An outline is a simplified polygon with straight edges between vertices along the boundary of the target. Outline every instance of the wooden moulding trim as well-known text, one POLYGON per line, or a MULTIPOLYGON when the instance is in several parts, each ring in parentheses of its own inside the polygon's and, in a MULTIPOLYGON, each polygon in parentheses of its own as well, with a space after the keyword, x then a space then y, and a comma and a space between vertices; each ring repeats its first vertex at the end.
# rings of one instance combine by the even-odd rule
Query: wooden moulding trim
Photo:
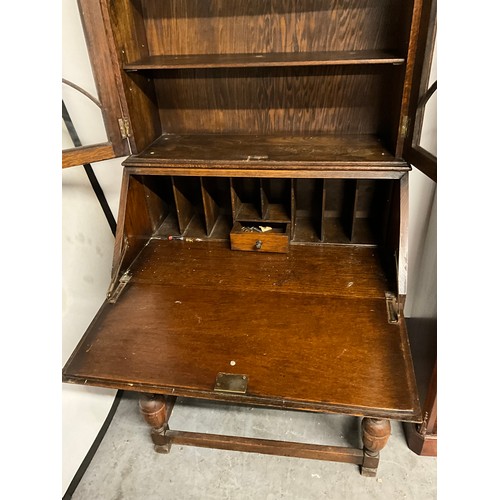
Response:
POLYGON ((195 160, 178 161, 158 158, 155 162, 155 160, 136 157, 130 157, 124 161, 124 166, 131 167, 176 168, 198 168, 225 169, 229 168, 247 170, 251 170, 263 168, 268 169, 272 169, 309 170, 319 169, 344 170, 358 169, 388 171, 407 171, 411 169, 410 165, 404 160, 401 161, 395 160, 391 162, 383 161, 334 161, 330 162, 312 161, 256 161, 233 161, 229 162, 222 160, 199 161, 195 160))
POLYGON ((273 440, 250 438, 203 433, 167 430, 165 436, 173 444, 231 450, 292 457, 325 460, 361 465, 363 461, 363 451, 356 448, 320 445, 273 440))
MULTIPOLYGON (((421 423, 422 420, 419 407, 412 410, 378 410, 371 408, 356 407, 303 401, 292 401, 280 399, 245 395, 245 396, 225 394, 193 389, 161 387, 156 385, 148 385, 140 383, 130 383, 119 381, 111 381, 97 378, 74 376, 67 374, 64 367, 62 381, 66 383, 126 390, 147 393, 160 394, 225 402, 231 404, 245 404, 273 408, 348 415, 361 417, 384 418, 406 422, 421 423)), ((71 357, 66 365, 70 365, 71 357)), ((81 340, 85 340, 85 335, 81 340)))
POLYGON ((437 457, 437 434, 427 434, 423 435, 418 432, 418 426, 415 424, 405 422, 404 429, 408 446, 413 452, 420 456, 437 457))
POLYGON ((99 100, 102 105, 102 115, 107 135, 113 145, 114 153, 110 158, 130 154, 128 141, 122 137, 117 118, 123 117, 122 104, 124 100, 117 53, 114 44, 111 30, 106 22, 106 16, 108 0, 78 0, 78 4, 84 33, 99 100))
POLYGON ((422 422, 422 414, 420 402, 418 394, 413 362, 411 350, 406 327, 406 322, 403 315, 399 320, 402 324, 400 329, 401 339, 401 347, 407 368, 408 380, 408 390, 412 395, 412 404, 418 414, 420 422, 422 422))
POLYGON ((206 167, 197 167, 182 165, 146 167, 127 166, 126 171, 132 175, 162 175, 185 176, 216 177, 257 177, 280 178, 340 178, 344 179, 349 178, 374 179, 399 179, 412 167, 402 168, 398 170, 388 170, 384 168, 376 169, 363 169, 349 170, 349 167, 322 168, 307 170, 299 170, 283 168, 267 168, 263 167, 258 169, 247 170, 236 168, 232 166, 216 168, 206 167))
POLYGON ((400 158, 403 154, 404 140, 405 135, 404 128, 404 120, 409 117, 411 92, 414 75, 415 65, 415 61, 417 54, 418 38, 420 27, 423 0, 415 0, 413 8, 412 18, 407 58, 407 62, 403 88, 402 102, 398 130, 399 130, 396 147, 396 156, 400 158))
POLYGON ((117 229, 114 248, 111 275, 112 273, 112 279, 118 279, 120 270, 120 265, 127 249, 126 246, 125 235, 125 220, 127 200, 130 176, 127 171, 124 171, 122 175, 122 180, 120 196, 120 202, 117 223, 117 229))
POLYGON ((88 146, 84 146, 63 150, 62 155, 62 168, 66 168, 76 166, 87 164, 109 159, 116 157, 111 142, 104 143, 88 146))

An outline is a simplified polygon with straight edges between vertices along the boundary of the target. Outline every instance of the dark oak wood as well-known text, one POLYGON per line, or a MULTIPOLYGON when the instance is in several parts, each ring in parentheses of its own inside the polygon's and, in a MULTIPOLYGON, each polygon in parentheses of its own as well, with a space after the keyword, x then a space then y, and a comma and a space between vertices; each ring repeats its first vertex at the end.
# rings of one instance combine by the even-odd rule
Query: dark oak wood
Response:
POLYGON ((166 397, 159 394, 143 394, 139 402, 140 411, 146 422, 151 428, 151 435, 155 451, 159 453, 169 453, 173 444, 221 449, 225 450, 251 452, 291 457, 333 461, 361 465, 366 462, 363 451, 357 448, 322 445, 315 445, 304 443, 251 438, 244 437, 170 430, 168 422, 173 410, 177 398, 173 396, 166 397))
POLYGON ((178 0, 167 2, 160 0, 148 0, 142 2, 150 55, 214 54, 286 52, 334 51, 404 49, 398 46, 402 6, 408 2, 396 2, 389 0, 380 0, 376 2, 358 1, 355 5, 337 0, 307 0, 299 3, 291 0, 273 0, 265 2, 247 2, 243 0, 234 0, 229 3, 219 0, 196 2, 188 0, 178 0))
POLYGON ((408 447, 417 454, 423 456, 428 456, 437 457, 437 365, 435 364, 428 388, 427 396, 423 403, 424 419, 423 423, 417 424, 405 423, 405 431, 408 447))
POLYGON ((62 168, 66 168, 104 160, 114 158, 116 155, 111 143, 104 143, 95 145, 84 146, 63 150, 62 155, 62 168))
MULTIPOLYGON (((213 134, 288 134, 301 135, 324 134, 368 134, 381 135, 383 115, 393 115, 397 112, 397 93, 386 91, 395 75, 400 73, 399 66, 385 65, 370 65, 365 67, 357 66, 338 66, 235 68, 164 70, 155 72, 156 93, 163 132, 167 133, 190 134, 196 133, 213 134)), ((387 145, 392 153, 396 147, 393 140, 387 145)))
POLYGON ((139 402, 140 411, 145 421, 151 428, 151 437, 154 444, 154 451, 165 454, 170 452, 172 441, 167 435, 169 430, 168 423, 176 401, 176 396, 170 396, 166 397, 160 394, 143 394, 139 402))
POLYGON ((267 222, 262 222, 263 227, 273 228, 265 232, 245 231, 244 228, 253 227, 259 228, 259 222, 255 222, 256 226, 248 224, 243 225, 237 221, 230 234, 231 250, 250 251, 264 253, 268 252, 275 253, 287 253, 290 242, 290 224, 278 224, 274 223, 270 227, 267 222))
POLYGON ((262 209, 262 216, 263 220, 273 223, 286 223, 291 221, 291 179, 286 179, 260 178, 262 209))
MULTIPOLYGON (((116 78, 122 82, 121 89, 121 106, 124 111, 124 116, 129 120, 130 130, 129 138, 132 154, 142 150, 156 138, 160 135, 161 127, 157 105, 154 84, 151 80, 141 74, 127 75, 121 68, 116 71, 116 78)), ((148 53, 146 34, 142 18, 142 10, 139 2, 132 2, 128 0, 119 0, 112 2, 101 0, 103 18, 109 33, 113 38, 117 53, 116 61, 122 67, 122 62, 144 56, 148 53)))
MULTIPOLYGON (((264 8, 247 6, 242 2, 207 2, 201 7, 188 2, 173 2, 150 1, 139 3, 134 9, 142 14, 144 27, 139 36, 132 37, 136 46, 125 49, 124 67, 138 69, 149 68, 154 84, 162 130, 166 132, 189 133, 197 132, 214 133, 297 133, 378 134, 388 140, 391 151, 395 151, 397 137, 387 129, 397 123, 401 113, 400 98, 403 92, 404 74, 395 65, 405 61, 409 35, 410 2, 383 1, 376 4, 361 2, 356 8, 331 1, 298 5, 294 2, 272 2, 264 8), (147 52, 134 60, 132 53, 147 52)), ((128 19, 123 24, 138 30, 137 21, 128 19)), ((138 84, 129 72, 132 85, 138 84)), ((145 81, 139 85, 146 89, 145 81)))
POLYGON ((415 145, 407 152, 406 156, 409 162, 414 165, 418 167, 418 169, 428 176, 429 178, 435 182, 437 182, 437 157, 431 153, 420 146, 415 145))
MULTIPOLYGON (((184 232, 190 223, 195 212, 195 205, 198 201, 198 197, 192 198, 193 193, 192 189, 198 187, 188 183, 186 178, 180 177, 172 177, 173 190, 179 230, 182 234, 184 232)), ((198 179, 195 177, 195 184, 198 184, 198 179)))
POLYGON ((420 456, 437 457, 437 447, 438 441, 437 434, 431 434, 426 432, 422 433, 419 424, 407 423, 405 421, 404 426, 405 434, 408 446, 415 453, 420 456))
MULTIPOLYGON (((212 395, 216 374, 225 369, 249 375, 249 391, 245 399, 258 398, 287 407, 287 401, 301 401, 314 408, 316 401, 347 412, 368 413, 406 420, 420 420, 420 413, 404 324, 388 324, 383 286, 374 288, 372 300, 359 290, 367 287, 366 277, 369 266, 362 269, 351 261, 340 262, 335 248, 324 248, 320 255, 328 262, 338 261, 345 277, 332 278, 304 247, 293 247, 287 255, 232 252, 222 244, 152 240, 130 271, 132 279, 120 298, 120 303, 106 308, 97 327, 89 331, 83 344, 65 368, 66 378, 111 386, 129 383, 131 389, 159 388, 166 393, 173 389, 181 395, 203 392, 206 398, 212 395), (286 310, 286 321, 272 312, 286 310), (195 259, 194 248, 199 249, 204 259, 195 259), (141 327, 143 317, 148 317, 148 329, 141 327), (161 272, 161 262, 169 269, 168 273, 161 272), (286 343, 275 342, 286 334, 286 343), (243 264, 258 272, 244 271, 243 264), (122 347, 118 353, 114 347, 117 341, 122 347), (372 363, 365 364, 368 352, 372 363), (230 361, 237 361, 234 369, 230 361), (323 269, 320 274, 312 269, 323 269)), ((382 277, 374 256, 372 262, 375 283, 382 277)), ((358 252, 352 248, 350 253, 354 258, 358 252)))
POLYGON ((211 193, 209 188, 210 184, 210 179, 200 179, 201 186, 202 192, 203 210, 205 221, 207 236, 210 236, 217 222, 219 216, 220 208, 211 193))
POLYGON ((300 289, 300 294, 309 294, 323 296, 331 295, 348 298, 371 299, 380 299, 385 297, 385 291, 394 287, 381 267, 377 250, 369 247, 325 246, 315 249, 312 256, 310 246, 294 245, 287 255, 259 255, 229 252, 229 242, 207 241, 201 242, 173 241, 154 239, 142 252, 138 261, 131 270, 135 282, 148 284, 152 283, 173 286, 181 282, 185 287, 220 288, 257 294, 259 290, 273 292, 279 285, 279 290, 293 293, 300 289), (159 270, 169 270, 165 274, 159 270))
MULTIPOLYGON (((408 56, 405 70, 403 90, 401 96, 401 107, 399 117, 397 141, 396 140, 395 156, 399 158, 403 156, 404 141, 407 134, 408 122, 410 118, 410 101, 413 78, 419 72, 415 68, 415 60, 418 48, 418 40, 421 26, 420 25, 423 3, 429 3, 424 0, 414 0, 413 5, 413 11, 411 15, 411 24, 407 52, 408 56)), ((407 8, 411 7, 411 2, 406 3, 407 8)))
POLYGON ((422 424, 405 424, 404 429, 409 448, 417 454, 425 456, 437 456, 437 363, 436 359, 437 341, 437 318, 408 318, 408 324, 409 338, 410 342, 420 400, 422 401, 423 420, 422 424))
POLYGON ((362 434, 364 458, 361 469, 361 475, 368 477, 375 477, 377 472, 379 453, 386 445, 390 436, 391 428, 389 420, 369 418, 364 418, 362 421, 362 434))
POLYGON ((418 35, 416 43, 415 62, 415 67, 409 100, 409 109, 410 119, 404 147, 405 157, 413 164, 433 180, 437 182, 437 161, 436 157, 419 146, 422 129, 426 99, 425 97, 428 90, 431 86, 429 80, 432 63, 432 59, 435 43, 437 26, 436 17, 437 2, 432 0, 423 3, 422 13, 418 25, 418 35))
POLYGON ((139 403, 141 414, 148 425, 155 429, 162 428, 166 420, 166 411, 165 398, 161 395, 147 394, 142 397, 139 403))
POLYGON ((282 456, 300 458, 333 461, 360 465, 363 460, 363 452, 355 448, 311 444, 272 440, 260 439, 221 435, 169 430, 166 434, 173 444, 212 448, 235 451, 241 451, 282 456))
POLYGON ((380 452, 386 445, 390 436, 391 429, 390 422, 387 420, 382 419, 364 418, 362 421, 362 433, 363 445, 367 452, 374 455, 380 452))
POLYGON ((198 164, 215 170, 227 165, 244 170, 250 170, 256 168, 286 168, 296 170, 307 170, 312 167, 324 167, 324 170, 336 167, 354 169, 358 167, 403 172, 410 169, 405 161, 395 159, 376 137, 369 135, 325 135, 303 136, 259 135, 225 135, 219 134, 179 135, 169 134, 161 137, 140 154, 129 157, 123 164, 127 166, 158 166, 181 165, 192 166, 198 164))
MULTIPOLYGON (((120 101, 121 85, 116 78, 119 68, 116 50, 114 44, 110 38, 106 23, 101 10, 101 0, 78 0, 78 4, 89 56, 101 109, 106 132, 114 153, 113 158, 130 154, 130 150, 127 140, 122 137, 119 125, 118 119, 123 117, 120 101)), ((111 157, 84 161, 80 164, 111 158, 111 157)))
POLYGON ((332 179, 400 179, 411 167, 407 164, 403 171, 397 170, 387 170, 382 166, 375 166, 368 164, 356 167, 342 165, 330 167, 312 164, 307 168, 300 170, 293 164, 287 166, 275 165, 271 167, 267 166, 256 166, 245 169, 235 165, 221 163, 214 165, 216 169, 201 163, 195 165, 177 164, 166 166, 127 167, 128 174, 148 175, 166 175, 210 177, 247 178, 261 177, 278 178, 289 178, 305 180, 315 179, 319 180, 327 178, 332 179))
MULTIPOLYGON (((120 271, 124 271, 132 262, 158 228, 165 217, 168 210, 166 202, 151 187, 150 182, 151 178, 143 178, 129 175, 124 173, 119 214, 117 225, 116 241, 113 259, 112 277, 113 275, 112 288, 120 276, 120 271)), ((160 180, 160 185, 164 185, 169 179, 166 177, 160 180)))

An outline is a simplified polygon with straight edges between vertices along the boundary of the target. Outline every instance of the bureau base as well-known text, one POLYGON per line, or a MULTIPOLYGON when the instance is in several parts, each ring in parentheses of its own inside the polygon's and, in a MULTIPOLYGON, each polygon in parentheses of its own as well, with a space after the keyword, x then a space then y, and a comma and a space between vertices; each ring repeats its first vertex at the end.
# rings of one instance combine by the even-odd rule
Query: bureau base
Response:
POLYGON ((157 394, 144 394, 139 403, 142 416, 151 429, 151 435, 155 451, 159 453, 169 453, 173 444, 236 451, 248 452, 291 457, 332 461, 359 465, 361 474, 367 477, 375 477, 379 463, 380 451, 387 443, 391 432, 390 421, 385 419, 363 418, 361 423, 362 431, 363 449, 355 448, 312 444, 224 435, 170 430, 168 422, 176 401, 176 396, 165 396, 157 394))

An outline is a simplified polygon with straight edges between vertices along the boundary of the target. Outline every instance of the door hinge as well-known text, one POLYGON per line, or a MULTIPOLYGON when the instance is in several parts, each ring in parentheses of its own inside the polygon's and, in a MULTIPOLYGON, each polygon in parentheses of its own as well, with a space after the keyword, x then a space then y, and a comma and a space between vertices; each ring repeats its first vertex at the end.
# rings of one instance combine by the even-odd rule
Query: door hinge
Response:
POLYGON ((108 302, 112 303, 116 303, 120 295, 127 284, 128 284, 132 277, 132 275, 127 271, 121 276, 116 285, 116 288, 113 283, 107 294, 107 298, 108 302))
POLYGON ((393 324, 397 324, 399 321, 399 305, 398 300, 395 294, 391 292, 386 292, 385 294, 388 320, 388 323, 393 324))
POLYGON ((130 129, 130 124, 128 119, 121 117, 123 118, 118 118, 118 122, 122 139, 125 139, 130 137, 131 136, 130 129))
POLYGON ((425 435, 427 430, 428 420, 429 415, 428 412, 425 412, 425 415, 422 423, 419 427, 418 429, 418 433, 421 435, 425 435))
POLYGON ((406 116, 403 116, 401 128, 401 134, 403 138, 406 138, 408 133, 409 123, 409 116, 405 115, 406 116))

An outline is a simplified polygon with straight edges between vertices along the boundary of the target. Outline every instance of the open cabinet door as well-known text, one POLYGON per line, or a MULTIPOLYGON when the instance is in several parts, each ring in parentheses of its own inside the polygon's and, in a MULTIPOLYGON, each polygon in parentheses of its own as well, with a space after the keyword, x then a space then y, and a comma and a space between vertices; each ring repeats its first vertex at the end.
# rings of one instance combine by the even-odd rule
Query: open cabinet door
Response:
POLYGON ((420 23, 412 88, 409 105, 409 117, 404 148, 404 158, 434 181, 437 182, 437 157, 425 148, 421 141, 425 114, 427 104, 437 89, 437 80, 430 81, 431 71, 435 49, 436 33, 436 0, 424 1, 420 23))
MULTIPOLYGON (((118 60, 115 47, 109 37, 101 11, 100 0, 79 0, 78 3, 82 25, 97 93, 97 97, 73 81, 63 78, 63 87, 65 91, 77 92, 101 110, 105 133, 104 140, 82 145, 79 139, 73 142, 73 147, 65 149, 63 140, 62 163, 63 168, 105 160, 130 154, 128 118, 124 113, 119 90, 119 73, 118 60)), ((76 137, 69 128, 73 127, 70 114, 63 104, 63 132, 65 127, 71 137, 76 137)))
MULTIPOLYGON (((435 134, 429 134, 431 123, 427 118, 435 118, 431 107, 435 105, 431 98, 436 99, 437 81, 435 74, 436 48, 436 0, 424 1, 419 25, 414 73, 409 105, 409 116, 404 147, 404 158, 433 181, 437 183, 437 159, 436 146, 434 142, 435 134)), ((423 424, 404 423, 404 429, 409 448, 417 454, 425 456, 437 456, 437 370, 436 347, 437 321, 435 314, 423 318, 421 310, 415 317, 407 318, 407 322, 420 398, 422 404, 423 424)))

